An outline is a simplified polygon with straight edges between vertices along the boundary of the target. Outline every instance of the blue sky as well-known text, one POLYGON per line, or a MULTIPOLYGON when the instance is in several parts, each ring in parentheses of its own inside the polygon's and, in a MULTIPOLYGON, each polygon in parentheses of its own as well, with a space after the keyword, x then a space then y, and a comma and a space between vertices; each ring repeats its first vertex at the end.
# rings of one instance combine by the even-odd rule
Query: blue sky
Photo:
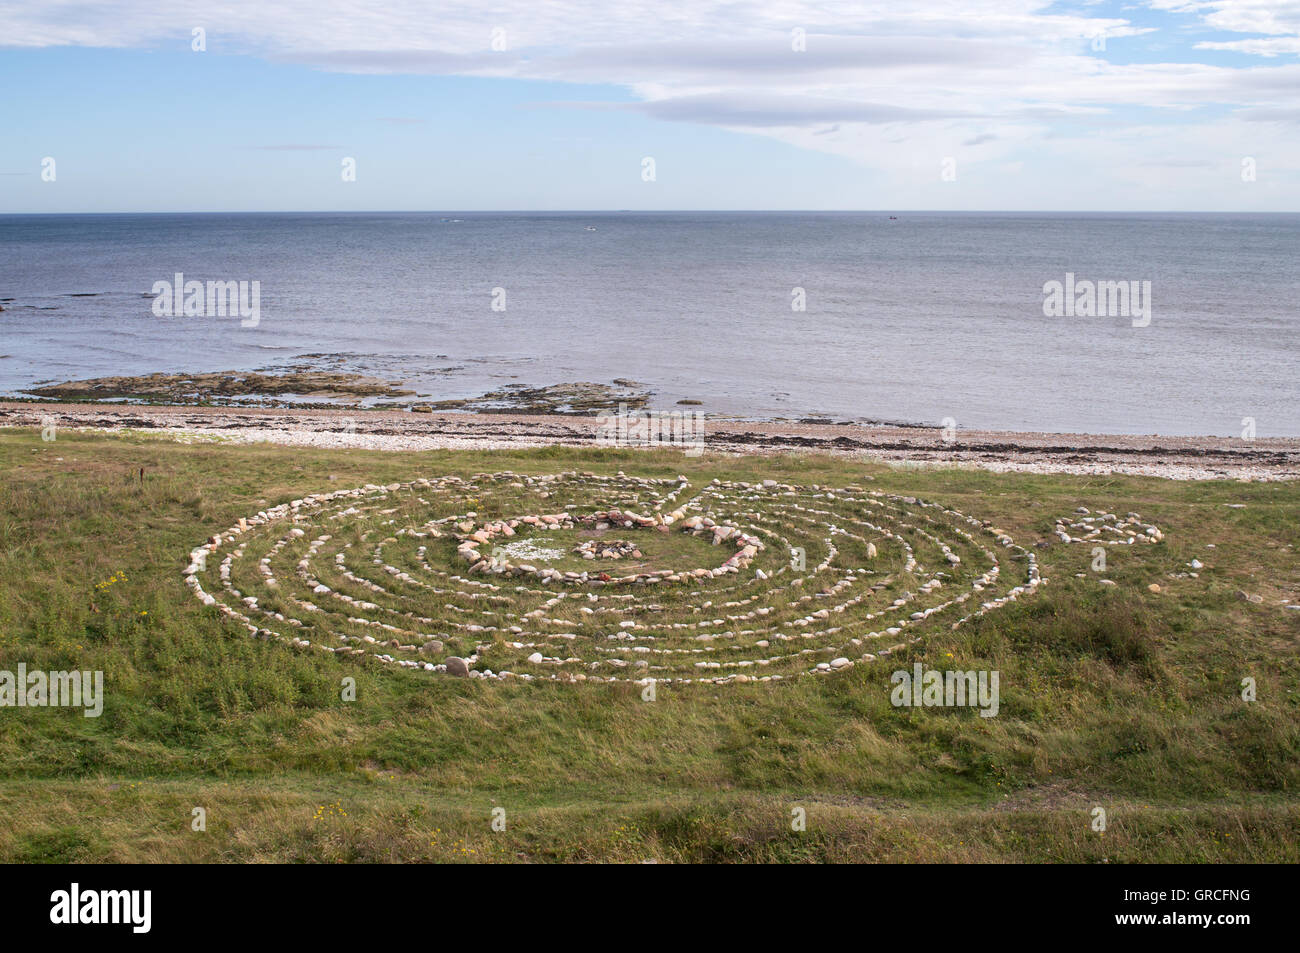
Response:
POLYGON ((1006 209, 1300 211, 1300 0, 1065 4, 1017 0, 927 0, 916 2, 657 3, 651 6, 502 0, 490 14, 475 4, 390 2, 379 9, 358 0, 280 3, 0 2, 0 212, 487 209, 1006 209), (342 179, 344 159, 356 160, 356 181, 342 179), (654 181, 642 177, 645 158, 654 159, 654 181))

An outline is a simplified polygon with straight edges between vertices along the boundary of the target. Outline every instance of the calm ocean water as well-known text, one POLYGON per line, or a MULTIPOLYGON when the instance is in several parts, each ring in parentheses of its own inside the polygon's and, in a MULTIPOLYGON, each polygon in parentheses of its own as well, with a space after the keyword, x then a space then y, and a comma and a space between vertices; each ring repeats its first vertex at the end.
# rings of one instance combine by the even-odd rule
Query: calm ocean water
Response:
POLYGON ((634 379, 654 391, 654 406, 671 410, 682 397, 703 401, 700 409, 754 417, 825 416, 938 424, 950 416, 963 428, 1136 433, 1240 435, 1243 417, 1255 417, 1259 436, 1300 435, 1300 215, 1086 215, 888 213, 237 214, 0 216, 0 394, 19 394, 37 382, 162 371, 254 369, 310 362, 302 355, 341 355, 338 367, 405 381, 432 399, 471 397, 508 385, 634 379), (260 324, 250 329, 231 317, 155 317, 151 288, 177 271, 188 279, 261 281, 260 324), (1082 281, 1151 281, 1153 306, 1149 327, 1134 327, 1130 317, 1044 317, 1042 285, 1072 272, 1082 281), (492 311, 493 288, 505 288, 505 312, 492 311), (794 288, 806 293, 806 311, 791 310, 794 288))

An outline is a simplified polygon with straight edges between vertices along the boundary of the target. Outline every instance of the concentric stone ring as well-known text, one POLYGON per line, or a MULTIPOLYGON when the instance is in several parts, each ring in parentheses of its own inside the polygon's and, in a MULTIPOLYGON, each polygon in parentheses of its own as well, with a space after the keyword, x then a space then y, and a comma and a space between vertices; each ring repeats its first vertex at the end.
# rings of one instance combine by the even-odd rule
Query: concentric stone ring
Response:
POLYGON ((696 487, 685 478, 653 479, 574 472, 528 476, 508 471, 353 488, 302 497, 249 516, 194 550, 184 578, 197 597, 260 638, 279 638, 296 647, 422 672, 489 679, 740 684, 838 672, 882 656, 936 631, 946 631, 1032 592, 1041 584, 1034 555, 1001 530, 939 503, 867 489, 718 481, 696 487), (636 541, 640 559, 589 560, 579 540, 607 538, 636 541))

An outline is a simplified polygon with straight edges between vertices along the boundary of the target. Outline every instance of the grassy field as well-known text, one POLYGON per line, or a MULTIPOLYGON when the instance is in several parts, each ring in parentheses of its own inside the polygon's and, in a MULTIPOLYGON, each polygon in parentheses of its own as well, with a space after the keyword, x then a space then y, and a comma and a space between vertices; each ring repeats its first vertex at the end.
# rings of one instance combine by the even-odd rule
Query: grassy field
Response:
POLYGON ((0 708, 0 859, 7 861, 1035 861, 1300 861, 1299 613, 1283 606, 1300 601, 1300 485, 1174 482, 1143 478, 1000 475, 971 470, 892 468, 818 456, 685 458, 681 453, 566 449, 481 453, 391 453, 177 443, 141 435, 109 436, 0 430, 0 669, 103 670, 107 699, 102 718, 67 709, 0 708), (251 513, 318 491, 488 470, 540 474, 576 469, 643 476, 861 486, 933 499, 992 522, 1035 551, 1048 587, 952 631, 939 628, 905 651, 834 675, 760 684, 663 686, 650 704, 631 683, 577 685, 437 677, 260 640, 192 597, 180 576, 194 545, 251 513), (1002 703, 995 719, 967 710, 893 708, 888 674, 918 661, 930 667, 1000 671, 1002 703), (1060 544, 1052 524, 1078 507, 1139 512, 1164 530, 1164 542, 1112 552, 1102 586, 1088 546, 1060 544), (356 678, 356 702, 340 699, 340 677, 356 678), (206 810, 206 831, 191 830, 193 808, 206 810), (1093 808, 1106 809, 1107 830, 1092 830, 1093 808), (1256 680, 1257 701, 1241 699, 1245 677, 1256 680), (505 809, 505 831, 492 830, 494 808, 505 809), (806 812, 806 830, 792 830, 792 811, 806 812))

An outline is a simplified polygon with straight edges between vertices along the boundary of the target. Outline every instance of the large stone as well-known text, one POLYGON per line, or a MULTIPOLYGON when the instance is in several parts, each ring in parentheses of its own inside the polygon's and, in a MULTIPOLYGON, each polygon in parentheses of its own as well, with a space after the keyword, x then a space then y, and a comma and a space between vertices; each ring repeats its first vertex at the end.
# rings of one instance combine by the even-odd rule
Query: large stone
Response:
POLYGON ((465 659, 453 656, 446 659, 446 670, 448 674, 459 677, 467 677, 470 671, 469 666, 465 659))

